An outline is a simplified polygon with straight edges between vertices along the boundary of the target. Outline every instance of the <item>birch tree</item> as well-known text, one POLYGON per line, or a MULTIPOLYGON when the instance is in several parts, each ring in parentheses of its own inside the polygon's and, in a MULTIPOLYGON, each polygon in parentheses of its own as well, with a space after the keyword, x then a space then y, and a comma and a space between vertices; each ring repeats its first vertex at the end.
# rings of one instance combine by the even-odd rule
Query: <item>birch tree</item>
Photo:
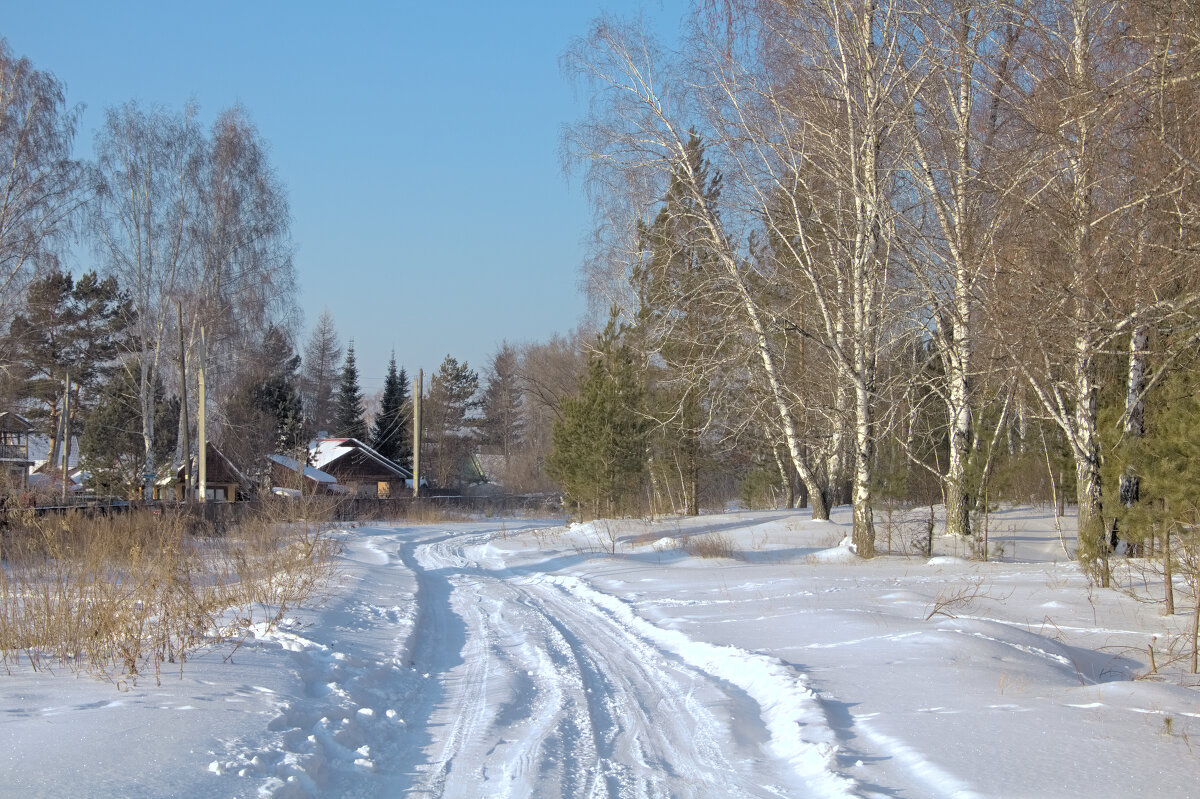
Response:
POLYGON ((806 295, 816 312, 792 324, 801 333, 826 350, 847 392, 845 417, 852 419, 854 542, 860 556, 871 557, 875 550, 871 484, 877 432, 877 361, 896 328, 890 320, 897 169, 903 143, 895 133, 900 114, 910 101, 901 8, 893 5, 847 0, 766 0, 747 4, 754 51, 747 52, 715 40, 707 46, 716 92, 711 109, 722 137, 731 141, 731 160, 745 177, 737 182, 771 234, 785 246, 791 288, 806 295))
POLYGON ((932 320, 933 340, 945 374, 945 386, 941 391, 948 417, 949 456, 944 476, 947 533, 969 536, 971 499, 967 466, 971 456, 978 367, 975 355, 978 345, 981 304, 985 303, 999 222, 996 203, 1013 184, 1013 161, 1002 149, 1001 131, 1012 99, 1009 87, 1016 69, 1014 50, 1023 27, 1014 9, 1006 4, 960 0, 920 0, 912 13, 909 55, 913 62, 914 101, 906 120, 910 164, 907 169, 919 201, 905 217, 911 221, 909 262, 932 320))
MULTIPOLYGON (((85 197, 82 165, 70 158, 79 111, 66 107, 64 87, 51 73, 36 69, 30 60, 13 53, 6 39, 0 38, 0 329, 7 330, 13 314, 19 310, 27 280, 39 269, 57 266, 56 246, 70 229, 73 216, 85 197)), ((7 370, 5 354, 0 350, 0 369, 7 370)))
MULTIPOLYGON (((620 299, 630 322, 637 308, 628 278, 636 261, 638 222, 650 219, 672 179, 689 200, 685 225, 710 257, 709 289, 728 299, 718 330, 723 337, 738 332, 753 355, 753 370, 764 386, 794 466, 806 484, 816 485, 815 475, 803 451, 791 405, 779 371, 766 320, 750 284, 749 263, 737 243, 745 239, 726 228, 734 214, 723 217, 714 208, 703 177, 687 156, 692 127, 684 122, 688 114, 688 87, 685 79, 669 73, 665 59, 651 39, 636 28, 604 19, 595 22, 590 36, 576 43, 564 60, 565 70, 590 84, 596 92, 591 117, 569 130, 566 146, 573 160, 584 165, 602 229, 607 235, 603 247, 606 281, 592 280, 612 289, 607 296, 620 299)), ((814 517, 827 516, 827 509, 814 508, 814 517)))
POLYGON ((143 447, 143 489, 147 498, 151 497, 157 465, 155 440, 156 388, 163 372, 162 358, 166 332, 170 329, 171 301, 177 295, 196 248, 190 228, 199 209, 195 178, 196 162, 202 150, 202 135, 196 122, 196 109, 190 105, 178 114, 159 107, 145 111, 134 102, 109 110, 97 138, 94 177, 96 197, 92 215, 93 239, 105 266, 130 296, 131 336, 138 371, 137 380, 143 447))

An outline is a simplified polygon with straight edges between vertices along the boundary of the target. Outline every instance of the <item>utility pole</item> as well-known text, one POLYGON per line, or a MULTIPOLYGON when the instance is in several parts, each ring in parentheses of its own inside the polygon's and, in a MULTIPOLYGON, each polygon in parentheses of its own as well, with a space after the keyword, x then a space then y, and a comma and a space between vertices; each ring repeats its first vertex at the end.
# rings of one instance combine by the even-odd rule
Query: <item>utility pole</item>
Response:
POLYGON ((63 422, 62 426, 63 432, 62 436, 64 444, 62 462, 62 477, 61 498, 64 505, 66 503, 68 492, 70 445, 71 428, 70 421, 70 400, 71 382, 70 375, 68 370, 65 380, 65 388, 62 412, 63 422))
POLYGON ((421 413, 423 386, 423 370, 418 368, 418 374, 414 380, 413 409, 413 498, 419 497, 420 489, 420 467, 421 435, 421 413))
POLYGON ((188 416, 187 378, 182 309, 181 301, 176 299, 179 340, 179 358, 181 382, 182 446, 182 459, 184 476, 183 489, 183 500, 187 502, 191 493, 192 483, 191 475, 189 423, 188 416))
POLYGON ((202 503, 206 501, 206 439, 205 376, 207 352, 205 327, 201 325, 200 332, 201 353, 198 374, 198 471, 197 500, 202 503))

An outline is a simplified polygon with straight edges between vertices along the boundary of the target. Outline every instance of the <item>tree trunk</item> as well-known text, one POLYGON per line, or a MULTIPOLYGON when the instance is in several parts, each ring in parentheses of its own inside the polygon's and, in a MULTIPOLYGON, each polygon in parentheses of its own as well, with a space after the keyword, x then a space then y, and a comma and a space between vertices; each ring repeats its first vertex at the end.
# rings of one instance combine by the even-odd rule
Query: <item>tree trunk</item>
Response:
MULTIPOLYGON (((1124 434, 1127 440, 1141 439, 1145 433, 1144 416, 1144 395, 1146 388, 1146 380, 1149 336, 1146 326, 1136 326, 1131 334, 1129 364, 1125 410, 1124 434)), ((1131 463, 1120 476, 1119 495, 1121 504, 1127 508, 1133 507, 1140 499, 1140 478, 1131 463)), ((1118 532, 1114 522, 1113 544, 1118 532)), ((1130 553, 1134 554, 1133 548, 1138 545, 1132 543, 1130 553)))
POLYGON ((946 515, 946 533, 964 538, 971 535, 970 520, 971 499, 968 487, 968 465, 971 448, 972 418, 969 400, 970 390, 968 371, 969 348, 966 342, 958 337, 966 335, 965 331, 960 332, 956 323, 955 337, 950 358, 949 392, 950 432, 949 460, 945 477, 946 515))
POLYGON ((856 391, 857 418, 855 444, 855 461, 853 507, 853 542, 860 557, 869 558, 875 556, 875 532, 873 523, 871 479, 874 454, 874 439, 871 421, 870 394, 868 387, 860 383, 856 391))
POLYGON ((1075 382, 1074 440, 1072 446, 1075 462, 1077 485, 1079 556, 1103 587, 1108 587, 1110 579, 1108 558, 1110 553, 1110 547, 1102 516, 1102 487, 1101 464, 1096 412, 1096 387, 1092 377, 1091 344, 1080 336, 1076 345, 1075 382))

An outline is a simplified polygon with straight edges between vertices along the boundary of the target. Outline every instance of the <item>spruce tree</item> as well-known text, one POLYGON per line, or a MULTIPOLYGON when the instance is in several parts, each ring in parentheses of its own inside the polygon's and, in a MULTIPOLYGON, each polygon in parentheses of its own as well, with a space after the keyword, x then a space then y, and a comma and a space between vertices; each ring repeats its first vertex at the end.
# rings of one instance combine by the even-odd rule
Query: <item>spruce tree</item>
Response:
POLYGON ((406 468, 411 468, 411 404, 408 392, 407 374, 403 368, 397 368, 394 352, 389 362, 378 414, 374 421, 371 444, 379 453, 406 468))
POLYGON ((469 460, 474 454, 479 434, 477 426, 479 422, 475 412, 479 406, 477 396, 479 384, 478 373, 448 354, 436 374, 432 375, 428 397, 423 406, 423 428, 428 446, 422 452, 428 454, 428 470, 424 472, 432 477, 437 485, 447 487, 456 486, 473 475, 469 460))
POLYGON ((349 341, 347 348, 347 352, 335 398, 334 435, 338 437, 354 438, 364 442, 367 438, 367 426, 363 413, 363 396, 359 386, 359 377, 355 357, 353 341, 349 341))
POLYGON ((522 443, 524 427, 522 394, 519 382, 517 353, 506 341, 494 357, 482 401, 483 417, 482 443, 493 453, 503 456, 507 466, 513 454, 522 443))
POLYGON ((576 395, 564 401, 560 418, 554 425, 552 450, 546 470, 558 482, 569 500, 593 516, 623 514, 637 507, 644 484, 648 425, 642 408, 643 396, 633 351, 622 339, 626 331, 617 328, 615 315, 599 338, 597 351, 589 361, 587 373, 576 395))

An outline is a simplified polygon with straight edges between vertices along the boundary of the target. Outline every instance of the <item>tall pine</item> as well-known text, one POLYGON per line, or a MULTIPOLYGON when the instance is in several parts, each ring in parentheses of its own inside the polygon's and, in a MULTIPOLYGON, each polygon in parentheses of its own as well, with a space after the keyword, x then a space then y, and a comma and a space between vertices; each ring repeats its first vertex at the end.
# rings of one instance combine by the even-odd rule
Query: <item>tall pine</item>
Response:
POLYGON ((347 352, 335 398, 335 409, 333 427, 334 436, 346 438, 355 438, 364 442, 367 438, 367 426, 363 411, 363 395, 359 386, 359 377, 355 357, 353 341, 349 341, 347 348, 347 352))
POLYGON ((402 367, 398 369, 393 352, 389 363, 378 413, 374 421, 371 443, 372 447, 381 454, 406 468, 411 468, 411 402, 409 397, 407 375, 402 367))

